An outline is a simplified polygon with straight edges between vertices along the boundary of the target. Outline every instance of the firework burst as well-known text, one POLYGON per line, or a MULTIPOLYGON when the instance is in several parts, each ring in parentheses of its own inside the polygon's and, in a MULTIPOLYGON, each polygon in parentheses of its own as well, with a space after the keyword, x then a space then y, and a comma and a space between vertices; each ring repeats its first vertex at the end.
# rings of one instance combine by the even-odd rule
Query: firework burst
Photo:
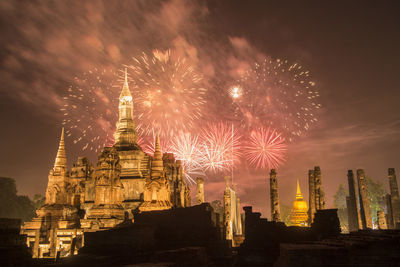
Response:
POLYGON ((206 90, 202 84, 202 76, 196 73, 193 67, 188 64, 185 59, 175 58, 171 55, 170 51, 162 52, 157 50, 149 55, 143 52, 142 56, 133 58, 133 64, 128 66, 130 73, 135 85, 134 94, 135 114, 137 118, 138 127, 141 132, 148 135, 154 130, 159 131, 161 135, 172 136, 182 132, 186 132, 190 130, 194 127, 196 121, 202 117, 203 110, 205 102, 204 97, 206 90))
POLYGON ((302 134, 309 129, 311 125, 317 121, 315 111, 322 106, 318 102, 319 94, 315 87, 315 82, 311 81, 310 73, 301 66, 297 64, 291 64, 286 60, 270 60, 266 59, 261 63, 255 63, 252 69, 246 72, 239 81, 243 89, 243 96, 235 98, 235 104, 238 105, 240 112, 241 124, 246 128, 251 130, 260 127, 273 127, 282 131, 289 141, 302 134))
POLYGON ((241 152, 240 151, 241 145, 240 141, 241 137, 235 129, 234 131, 233 125, 220 122, 220 123, 209 124, 203 129, 201 137, 202 141, 202 160, 201 162, 205 171, 210 171, 214 172, 227 171, 231 170, 235 166, 235 163, 240 163, 241 152))
POLYGON ((192 135, 188 133, 181 133, 175 137, 172 142, 171 149, 174 154, 176 159, 182 161, 184 172, 186 177, 189 182, 194 182, 193 175, 199 175, 204 176, 203 167, 201 161, 202 157, 201 146, 198 136, 192 135))
POLYGON ((253 131, 250 134, 249 142, 245 148, 245 155, 251 165, 258 168, 276 168, 280 165, 285 161, 285 155, 287 147, 284 139, 281 134, 276 131, 269 128, 260 128, 253 131))
POLYGON ((116 73, 111 70, 105 70, 94 69, 85 73, 80 77, 75 77, 74 84, 69 87, 64 98, 64 105, 59 109, 63 112, 64 118, 62 123, 66 128, 66 136, 74 136, 73 143, 81 146, 83 150, 98 152, 105 146, 113 145, 113 134, 118 114, 118 95, 114 93, 117 89, 114 85, 116 77, 116 73))

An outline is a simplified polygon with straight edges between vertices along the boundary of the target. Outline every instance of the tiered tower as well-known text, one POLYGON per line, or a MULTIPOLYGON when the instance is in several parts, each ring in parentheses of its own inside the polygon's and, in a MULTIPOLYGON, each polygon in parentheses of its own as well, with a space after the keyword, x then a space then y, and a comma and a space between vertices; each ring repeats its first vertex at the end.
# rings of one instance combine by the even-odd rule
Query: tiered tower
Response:
POLYGON ((300 189, 299 182, 297 179, 297 186, 296 199, 293 203, 293 207, 290 216, 290 224, 294 226, 307 226, 308 224, 308 210, 307 203, 308 202, 304 201, 303 196, 300 189))
POLYGON ((64 137, 64 127, 62 130, 58 149, 54 165, 54 167, 50 170, 48 178, 48 184, 46 190, 46 204, 67 204, 68 202, 67 198, 66 189, 68 182, 69 173, 67 169, 67 160, 65 148, 64 137))
POLYGON ((141 212, 142 211, 163 210, 172 208, 170 184, 167 179, 165 175, 162 156, 160 145, 159 137, 157 133, 155 143, 155 149, 152 164, 150 177, 147 177, 144 192, 144 201, 139 208, 141 212))
POLYGON ((133 99, 129 89, 128 81, 127 76, 127 71, 125 68, 125 78, 123 87, 119 97, 119 116, 118 121, 116 125, 117 126, 116 130, 114 134, 115 142, 114 146, 119 150, 125 150, 138 149, 137 143, 137 133, 135 128, 136 126, 133 119, 133 99))

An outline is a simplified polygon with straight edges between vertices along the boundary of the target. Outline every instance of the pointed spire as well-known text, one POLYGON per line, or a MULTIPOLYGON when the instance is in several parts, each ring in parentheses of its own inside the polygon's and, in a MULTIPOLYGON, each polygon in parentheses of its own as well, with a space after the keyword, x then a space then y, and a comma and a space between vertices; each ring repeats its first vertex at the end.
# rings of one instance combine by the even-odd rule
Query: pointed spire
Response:
POLYGON ((65 148, 64 137, 64 128, 62 128, 61 136, 58 150, 57 155, 55 161, 54 167, 67 167, 67 161, 65 148))
POLYGON ((160 145, 160 141, 158 132, 157 132, 155 140, 155 148, 152 167, 152 172, 157 173, 158 173, 162 172, 163 168, 163 162, 161 149, 160 145))
POLYGON ((124 86, 129 87, 128 83, 127 68, 125 68, 124 84, 124 86))
POLYGON ((155 152, 161 152, 160 143, 159 134, 158 131, 156 135, 155 146, 155 152))
POLYGON ((124 77, 124 83, 123 88, 120 95, 120 99, 124 98, 124 97, 128 96, 132 97, 131 93, 130 93, 128 81, 127 68, 125 68, 124 77))
POLYGON ((297 180, 297 189, 296 196, 296 200, 302 200, 303 198, 300 188, 298 178, 297 180))

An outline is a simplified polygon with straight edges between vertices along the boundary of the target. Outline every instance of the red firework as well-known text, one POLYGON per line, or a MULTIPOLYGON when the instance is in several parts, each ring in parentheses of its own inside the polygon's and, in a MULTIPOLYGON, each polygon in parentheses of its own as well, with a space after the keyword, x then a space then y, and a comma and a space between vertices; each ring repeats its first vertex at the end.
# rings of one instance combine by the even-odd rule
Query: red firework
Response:
POLYGON ((245 155, 248 160, 250 164, 258 168, 276 168, 280 165, 285 161, 285 155, 287 148, 285 143, 285 139, 282 134, 273 129, 267 128, 260 128, 253 131, 250 134, 249 142, 245 148, 245 155))

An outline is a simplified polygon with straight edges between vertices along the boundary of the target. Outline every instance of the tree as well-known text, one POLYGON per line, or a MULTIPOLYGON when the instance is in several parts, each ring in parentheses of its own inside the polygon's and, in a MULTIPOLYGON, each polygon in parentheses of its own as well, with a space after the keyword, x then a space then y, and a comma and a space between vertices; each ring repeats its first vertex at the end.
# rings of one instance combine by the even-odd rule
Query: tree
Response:
POLYGON ((338 189, 335 195, 334 196, 334 207, 338 209, 345 209, 347 208, 346 201, 346 196, 348 195, 348 191, 345 188, 343 184, 340 184, 338 189))
POLYGON ((291 207, 287 205, 283 204, 280 204, 280 209, 281 221, 288 225, 290 224, 290 219, 291 207))
POLYGON ((21 221, 26 221, 32 219, 35 213, 35 207, 31 200, 26 196, 18 196, 16 188, 15 180, 11 178, 0 177, 0 217, 7 218, 18 218, 23 220, 21 221))
POLYGON ((348 214, 346 200, 346 196, 348 195, 348 191, 345 188, 343 184, 340 184, 336 193, 334 196, 334 208, 338 208, 338 215, 340 222, 342 232, 347 232, 348 230, 348 214))
POLYGON ((370 201, 370 207, 372 219, 374 223, 377 222, 377 212, 380 210, 384 210, 385 208, 385 203, 384 199, 386 192, 382 183, 378 181, 379 182, 376 182, 372 179, 370 177, 366 177, 367 184, 370 201))

